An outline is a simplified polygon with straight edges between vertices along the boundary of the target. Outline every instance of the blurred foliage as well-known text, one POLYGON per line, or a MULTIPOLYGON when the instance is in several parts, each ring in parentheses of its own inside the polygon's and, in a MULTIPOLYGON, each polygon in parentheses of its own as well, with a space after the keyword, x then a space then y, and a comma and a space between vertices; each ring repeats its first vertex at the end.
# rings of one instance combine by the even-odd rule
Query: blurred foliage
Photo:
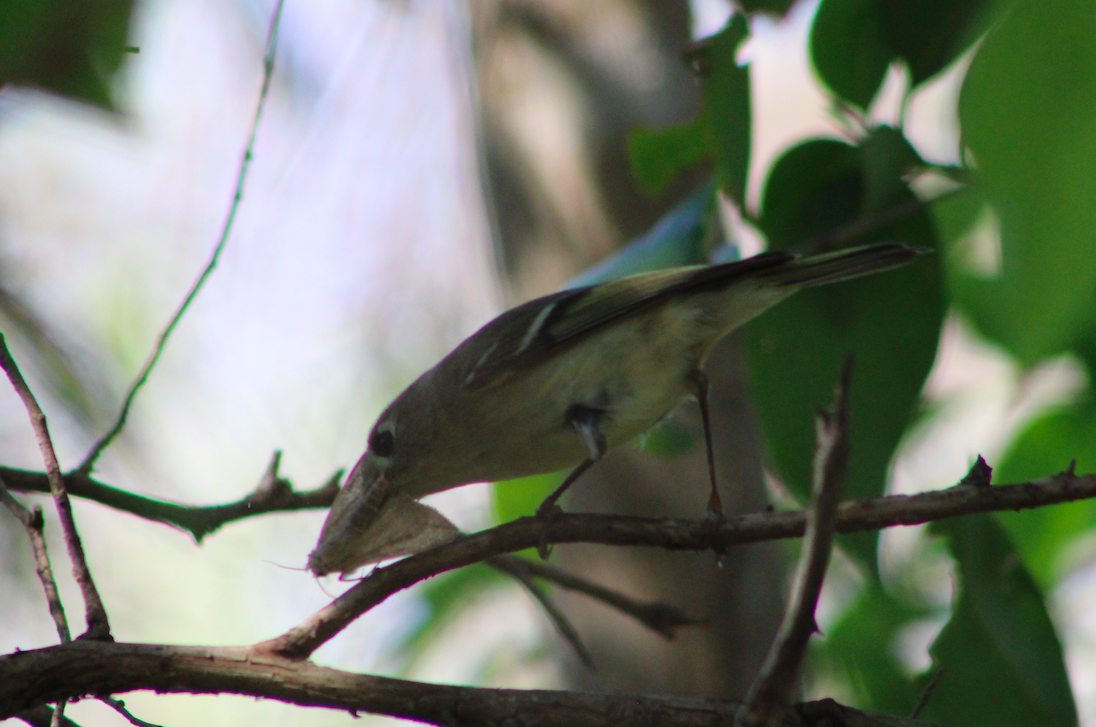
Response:
POLYGON ((973 60, 962 90, 959 109, 964 141, 972 154, 978 186, 1000 219, 1001 274, 991 279, 969 277, 960 303, 980 331, 1012 352, 1025 367, 1049 356, 1071 350, 1096 324, 1096 204, 1096 55, 1096 33, 1093 26, 1094 3, 1062 0, 1050 14, 1041 3, 1017 2, 1003 23, 988 36, 973 60))
POLYGON ((993 0, 927 0, 919 2, 904 0, 822 0, 809 38, 811 58, 820 78, 841 102, 866 111, 876 95, 889 68, 897 61, 905 64, 914 87, 932 78, 952 63, 980 37, 996 17, 996 10, 1002 6, 993 0))
POLYGON ((701 101, 699 113, 692 122, 658 131, 635 129, 629 139, 629 148, 634 174, 641 187, 650 194, 658 194, 684 170, 704 160, 714 165, 721 189, 741 207, 743 202, 749 166, 751 134, 750 79, 748 66, 738 66, 736 55, 741 44, 748 36, 748 25, 744 17, 736 14, 719 33, 698 43, 688 54, 688 60, 701 80, 701 101))
POLYGON ((933 670, 945 670, 921 718, 951 725, 1041 725, 1045 727, 1068 727, 1077 724, 1078 719, 1060 645, 1044 604, 1044 596, 1018 557, 1011 542, 994 517, 982 515, 941 521, 931 524, 930 531, 944 536, 958 567, 959 584, 950 619, 929 650, 933 658, 933 670))
MULTIPOLYGON (((945 310, 938 255, 930 255, 899 271, 800 293, 750 324, 746 330, 746 347, 752 375, 752 390, 772 462, 790 491, 805 502, 810 491, 815 407, 829 400, 846 355, 854 355, 854 376, 850 396, 850 439, 853 443, 844 493, 850 498, 883 494, 889 462, 916 410, 923 385, 933 362, 945 310)), ((917 202, 902 179, 914 159, 900 152, 868 153, 885 144, 900 148, 891 130, 883 129, 867 137, 859 147, 831 140, 810 140, 790 150, 777 161, 766 184, 760 225, 773 248, 801 248, 804 242, 857 220, 869 218, 895 206, 917 202)), ((864 235, 853 236, 843 244, 854 245, 893 239, 932 250, 938 246, 935 231, 924 208, 864 235)), ((877 533, 860 533, 842 540, 861 564, 874 571, 877 533)))
POLYGON ((6 0, 0 6, 0 87, 10 84, 32 86, 69 98, 109 109, 113 108, 110 77, 121 65, 126 53, 134 50, 126 46, 133 9, 133 0, 6 0))
MULTIPOLYGON (((1034 0, 822 0, 810 32, 810 58, 845 127, 847 140, 807 139, 784 151, 767 173, 758 215, 744 207, 753 124, 749 67, 739 65, 735 54, 750 37, 751 17, 739 13, 687 55, 702 84, 697 118, 662 130, 637 129, 627 141, 635 178, 650 195, 661 194, 680 173, 704 163, 715 181, 681 203, 646 235, 579 281, 585 284, 655 268, 710 260, 715 186, 776 249, 829 249, 892 239, 940 251, 898 272, 801 294, 748 326, 746 341, 754 398, 773 468, 795 496, 806 498, 813 441, 812 410, 828 401, 842 361, 852 351, 856 361, 851 404, 853 450, 846 493, 851 497, 880 494, 896 447, 919 413, 920 393, 935 356, 942 319, 950 307, 1028 370, 1054 356, 1070 355, 1092 373, 1096 354, 1096 2, 1063 0, 1049 7, 1034 0), (965 56, 970 59, 959 102, 964 168, 934 168, 963 185, 962 192, 936 204, 915 195, 909 180, 929 168, 899 128, 868 125, 868 112, 891 68, 905 69, 908 96, 965 56)), ((959 573, 947 622, 931 647, 933 669, 913 677, 897 647, 902 632, 937 614, 881 578, 876 562, 876 535, 863 535, 841 541, 865 575, 862 590, 836 622, 811 663, 831 680, 843 680, 859 705, 906 715, 932 672, 946 669, 923 717, 946 725, 1072 725, 1078 720, 1058 641, 1044 597, 1064 577, 1063 554, 1093 531, 1096 504, 1078 503, 1022 513, 961 518, 934 524, 959 573)), ((132 10, 131 0, 84 2, 11 0, 0 7, 0 85, 23 83, 110 109, 110 76, 122 63, 132 10)), ((1018 435, 997 471, 998 480, 1021 481, 1051 476, 1075 461, 1082 472, 1096 467, 1096 401, 1091 393, 1039 418, 1018 435)), ((480 565, 435 578, 421 590, 432 612, 405 644, 414 655, 470 598, 500 581, 496 572, 480 565)), ((493 514, 500 521, 530 514, 560 479, 554 474, 494 485, 493 514)), ((647 448, 670 457, 696 443, 672 428, 655 430, 647 448)), ((784 14, 791 0, 750 0, 739 4, 746 13, 784 14)))
POLYGON ((506 577, 487 565, 479 563, 471 566, 450 571, 428 580, 416 590, 416 594, 426 605, 427 613, 400 641, 397 651, 405 670, 410 669, 425 652, 433 640, 455 621, 464 610, 489 589, 505 583, 506 577))
MULTIPOLYGON (((753 392, 773 468, 793 494, 804 500, 809 489, 813 409, 827 401, 846 353, 856 356, 851 405, 852 448, 847 496, 882 494, 893 452, 923 409, 919 394, 935 357, 941 322, 950 307, 1025 368, 1068 353, 1091 371, 1096 359, 1096 142, 1096 3, 1070 1, 1050 11, 1031 0, 904 3, 897 0, 823 0, 810 30, 811 56, 816 72, 829 91, 848 140, 808 139, 785 150, 768 171, 757 216, 741 204, 736 157, 721 155, 709 134, 707 151, 699 147, 705 126, 730 117, 726 134, 743 138, 738 116, 706 117, 707 106, 691 125, 632 135, 633 164, 640 183, 653 192, 691 164, 706 162, 743 218, 762 232, 771 248, 819 249, 893 239, 940 251, 897 273, 802 293, 751 323, 745 332, 753 392), (964 168, 925 164, 899 127, 871 126, 865 119, 887 73, 896 66, 906 69, 907 97, 966 54, 971 58, 960 96, 964 168), (959 191, 927 202, 915 194, 908 181, 927 170, 954 182, 959 191)), ((1063 554, 1094 528, 1096 505, 1085 502, 993 517, 963 518, 936 525, 959 572, 950 613, 941 615, 879 577, 874 534, 841 541, 867 577, 863 588, 826 637, 812 662, 827 683, 843 682, 860 706, 907 715, 936 667, 947 669, 923 717, 947 725, 1075 725, 1077 717, 1058 642, 1043 595, 1064 577, 1063 554), (933 670, 914 677, 900 650, 903 632, 940 615, 948 619, 932 648, 933 670)), ((1024 481, 1052 476, 1076 460, 1079 472, 1096 469, 1096 405, 1088 392, 1079 400, 1042 416, 1020 433, 996 473, 999 481, 1024 481)), ((732 54, 708 53, 701 77, 718 77, 720 63, 738 68, 732 54)), ((739 15, 705 47, 715 49, 723 36, 744 43, 739 15)))
POLYGON ((921 692, 909 677, 909 673, 898 657, 900 636, 903 630, 936 614, 928 607, 894 593, 876 584, 869 584, 846 609, 835 624, 829 628, 813 654, 813 672, 846 684, 862 707, 881 712, 902 715, 910 714, 921 692))
MULTIPOLYGON (((0 6, 0 88, 12 85, 35 87, 74 100, 113 110, 111 77, 120 67, 127 52, 136 51, 126 45, 134 5, 133 0, 5 0, 0 6)), ((62 402, 81 426, 91 426, 103 412, 103 402, 97 400, 97 393, 105 387, 103 374, 93 370, 87 356, 79 355, 63 333, 43 319, 28 301, 13 287, 0 270, 0 319, 32 357, 33 370, 41 374, 50 394, 62 402)))

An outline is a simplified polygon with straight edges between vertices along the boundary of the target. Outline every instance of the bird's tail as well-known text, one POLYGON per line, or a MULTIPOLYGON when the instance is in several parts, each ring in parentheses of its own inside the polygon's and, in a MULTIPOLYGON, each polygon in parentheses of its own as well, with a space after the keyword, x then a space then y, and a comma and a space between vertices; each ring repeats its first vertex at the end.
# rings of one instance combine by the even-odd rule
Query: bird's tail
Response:
POLYGON ((796 258, 782 265, 759 271, 754 275, 761 280, 767 279, 778 286, 812 287, 851 279, 903 266, 930 250, 892 242, 842 250, 829 253, 796 258))

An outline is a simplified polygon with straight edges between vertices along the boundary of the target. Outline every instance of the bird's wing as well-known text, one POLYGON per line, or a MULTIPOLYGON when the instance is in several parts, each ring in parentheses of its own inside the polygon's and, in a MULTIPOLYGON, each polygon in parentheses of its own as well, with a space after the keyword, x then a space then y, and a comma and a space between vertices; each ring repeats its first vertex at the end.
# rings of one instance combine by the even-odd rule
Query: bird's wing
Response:
POLYGON ((633 276, 608 283, 564 291, 528 302, 501 315, 467 340, 460 348, 469 347, 462 359, 475 362, 464 376, 464 386, 475 390, 506 375, 537 363, 610 323, 683 291, 709 287, 723 287, 734 279, 786 264, 796 257, 789 252, 776 251, 721 265, 681 267, 633 276))

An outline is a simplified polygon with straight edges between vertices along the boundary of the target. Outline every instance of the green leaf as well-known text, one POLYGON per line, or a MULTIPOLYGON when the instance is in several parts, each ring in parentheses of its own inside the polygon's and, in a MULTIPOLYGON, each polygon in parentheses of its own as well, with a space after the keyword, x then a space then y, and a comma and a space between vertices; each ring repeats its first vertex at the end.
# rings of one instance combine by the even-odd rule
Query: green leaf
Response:
POLYGON ((862 167, 865 183, 865 193, 862 209, 863 213, 879 213, 894 205, 895 200, 909 192, 904 176, 925 163, 900 131, 890 126, 882 125, 873 129, 860 145, 862 167))
POLYGON ((653 197, 660 194, 680 173, 697 165, 709 157, 708 140, 697 118, 690 122, 656 130, 635 128, 628 137, 628 148, 633 174, 643 190, 653 197))
POLYGON ((709 39, 698 58, 704 80, 702 86, 701 119, 716 161, 717 175, 721 188, 737 205, 743 210, 749 166, 751 137, 751 113, 749 66, 739 66, 736 57, 739 47, 749 35, 749 27, 745 16, 736 13, 721 31, 709 39))
POLYGON ((992 516, 981 515, 939 521, 930 526, 933 533, 944 535, 958 566, 959 579, 951 618, 931 648, 935 669, 946 669, 921 719, 966 727, 1008 725, 1012 727, 1075 727, 1078 718, 1063 659, 1062 649, 1047 612, 1042 593, 1023 566, 1006 534, 992 516))
MULTIPOLYGON (((790 490, 805 503, 809 496, 814 442, 813 411, 829 402, 845 357, 851 352, 855 358, 850 404, 852 450, 844 493, 847 498, 876 496, 883 492, 889 462, 919 403, 920 391, 933 362, 944 312, 939 257, 929 254, 903 269, 798 294, 746 326, 745 335, 753 393, 772 464, 790 490)), ((793 248, 815 235, 830 232, 857 218, 866 198, 867 175, 861 150, 840 142, 815 140, 796 147, 779 160, 767 183, 761 221, 772 248, 793 248)), ((928 213, 921 211, 869 234, 847 241, 850 246, 883 240, 895 240, 932 249, 938 244, 928 213)), ((871 572, 875 571, 876 533, 841 538, 842 544, 871 572)), ((893 198, 893 205, 906 205, 915 199, 907 189, 893 198)))
MULTIPOLYGON (((1076 460, 1077 472, 1096 472, 1096 403, 1090 395, 1081 401, 1042 417, 1031 423, 1012 445, 1001 463, 994 471, 995 481, 1002 483, 1019 483, 1042 479, 1067 468, 1072 460, 1076 460)), ((1009 532, 1023 557, 1025 564, 1044 588, 1050 588, 1060 575, 1060 554, 1080 536, 1088 534, 1096 521, 1096 500, 1083 501, 1010 513, 1000 513, 999 519, 1009 532)))
POLYGON ((496 522, 500 523, 509 522, 518 518, 535 514, 537 507, 562 483, 564 472, 541 474, 494 483, 491 488, 491 501, 492 513, 496 522))
POLYGON ((743 209, 749 167, 751 136, 751 110, 749 70, 747 66, 739 66, 736 57, 738 49, 750 33, 746 17, 736 12, 719 32, 703 40, 689 57, 701 76, 701 100, 698 115, 692 122, 656 131, 637 129, 629 137, 629 150, 633 171, 642 188, 650 194, 658 194, 682 171, 705 160, 714 162, 720 187, 743 209))
POLYGON ((768 238, 770 246, 775 249, 795 247, 820 232, 830 231, 855 218, 860 212, 865 186, 857 148, 845 143, 831 140, 809 140, 785 152, 773 166, 766 183, 759 225, 768 238))
POLYGON ((127 51, 126 44, 133 7, 133 0, 97 0, 93 2, 72 2, 65 0, 7 0, 0 8, 0 87, 10 83, 37 87, 67 97, 110 109, 112 104, 109 76, 119 68, 127 51))
POLYGON ((837 95, 854 106, 866 110, 875 96, 895 55, 885 39, 882 21, 875 0, 823 0, 813 23, 810 39, 810 52, 813 65, 824 83, 837 95))
POLYGON ((910 71, 912 85, 916 86, 933 77, 948 66, 985 32, 996 15, 990 11, 1004 4, 991 0, 875 0, 878 17, 884 39, 893 52, 905 60, 910 71))
POLYGON ((829 678, 839 678, 851 688, 859 708, 893 714, 908 714, 919 699, 920 691, 897 657, 897 639, 905 627, 930 615, 929 609, 893 595, 876 584, 869 584, 820 641, 814 656, 822 673, 829 678))
POLYGON ((997 280, 964 280, 965 309, 981 332, 1009 349, 1026 366, 1068 349, 1077 338, 1096 326, 1096 142, 1096 27, 1091 0, 1062 0, 1048 13, 1045 4, 1029 1, 1015 3, 1005 21, 987 37, 973 61, 960 96, 960 113, 964 140, 976 159, 976 178, 1000 219, 1002 274, 997 280))

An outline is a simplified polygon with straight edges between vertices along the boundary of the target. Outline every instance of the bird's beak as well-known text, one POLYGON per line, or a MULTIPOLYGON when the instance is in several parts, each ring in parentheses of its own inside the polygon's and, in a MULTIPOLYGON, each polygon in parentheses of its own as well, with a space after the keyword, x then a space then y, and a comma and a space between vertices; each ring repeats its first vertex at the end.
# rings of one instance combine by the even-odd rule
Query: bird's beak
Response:
POLYGON ((413 500, 393 485, 385 473, 378 470, 367 455, 359 461, 333 503, 316 548, 309 556, 308 567, 315 575, 322 576, 333 572, 348 573, 362 566, 392 558, 416 553, 455 539, 459 534, 458 529, 436 510, 413 500))

